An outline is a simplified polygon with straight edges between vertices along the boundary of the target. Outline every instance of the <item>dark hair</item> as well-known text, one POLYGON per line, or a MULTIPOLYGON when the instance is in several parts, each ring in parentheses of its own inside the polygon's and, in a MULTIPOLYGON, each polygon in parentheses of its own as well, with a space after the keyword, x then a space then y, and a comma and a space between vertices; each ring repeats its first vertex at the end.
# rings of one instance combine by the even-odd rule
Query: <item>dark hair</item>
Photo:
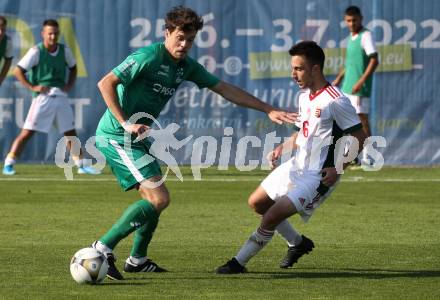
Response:
POLYGON ((361 11, 359 8, 360 7, 354 6, 349 6, 345 11, 345 15, 350 16, 362 16, 361 11))
POLYGON ((3 21, 4 25, 7 25, 7 21, 6 17, 2 16, 0 16, 0 20, 3 21))
POLYGON ((304 56, 308 62, 309 62, 313 65, 319 65, 322 72, 324 67, 325 56, 324 52, 320 46, 318 45, 313 41, 303 41, 298 43, 290 48, 289 53, 292 56, 304 56))
POLYGON ((166 15, 165 24, 165 28, 172 32, 177 28, 185 32, 195 31, 199 31, 203 26, 203 19, 199 16, 198 16, 196 12, 189 8, 182 6, 176 6, 171 9, 166 15))
POLYGON ((43 23, 43 27, 47 26, 58 27, 59 27, 59 25, 57 21, 53 19, 46 19, 43 23))

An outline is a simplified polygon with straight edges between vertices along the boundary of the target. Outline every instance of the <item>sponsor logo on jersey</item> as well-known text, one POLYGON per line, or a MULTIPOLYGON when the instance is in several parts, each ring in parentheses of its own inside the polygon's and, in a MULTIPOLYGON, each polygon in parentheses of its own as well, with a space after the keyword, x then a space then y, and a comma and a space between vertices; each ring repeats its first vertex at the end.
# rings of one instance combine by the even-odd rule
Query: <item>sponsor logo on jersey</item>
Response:
POLYGON ((160 70, 158 71, 158 75, 163 75, 161 76, 168 77, 169 75, 169 71, 170 67, 167 65, 160 65, 160 70))
POLYGON ((153 84, 153 91, 154 91, 165 96, 170 96, 174 94, 175 90, 175 88, 173 88, 165 87, 158 83, 154 83, 156 84, 153 84))
POLYGON ((127 75, 130 71, 133 66, 137 64, 137 63, 134 59, 130 59, 123 63, 119 69, 119 71, 125 75, 127 75))
POLYGON ((321 114, 321 108, 316 108, 315 113, 315 117, 320 118, 321 114))
POLYGON ((181 83, 183 80, 183 75, 184 73, 183 68, 178 68, 180 69, 177 69, 176 73, 176 77, 175 82, 177 83, 181 83))

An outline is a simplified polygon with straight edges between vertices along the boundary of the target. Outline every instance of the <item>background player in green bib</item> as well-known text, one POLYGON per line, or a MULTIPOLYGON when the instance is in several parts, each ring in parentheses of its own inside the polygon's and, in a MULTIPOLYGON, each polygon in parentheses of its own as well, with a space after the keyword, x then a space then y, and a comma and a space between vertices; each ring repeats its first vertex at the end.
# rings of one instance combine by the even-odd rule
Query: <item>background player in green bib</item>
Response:
MULTIPOLYGON (((16 137, 5 160, 3 171, 3 175, 15 175, 14 165, 18 156, 21 154, 27 141, 31 138, 36 131, 41 132, 48 133, 53 124, 55 123, 60 133, 62 133, 67 137, 76 136, 73 112, 68 100, 67 93, 73 86, 76 79, 76 62, 69 48, 62 44, 58 43, 59 30, 59 26, 56 20, 48 19, 43 22, 43 28, 41 34, 43 42, 32 47, 18 63, 14 71, 15 75, 22 85, 32 91, 34 96, 31 106, 20 134, 16 137), (68 78, 66 82, 66 69, 68 69, 68 78), (30 76, 25 76, 28 71, 30 76)), ((100 172, 88 166, 83 166, 81 150, 76 156, 72 156, 78 168, 78 174, 99 174, 100 172)), ((70 150, 71 145, 70 141, 67 146, 70 150)))
MULTIPOLYGON (((363 18, 360 9, 356 6, 350 6, 345 11, 344 20, 350 32, 346 52, 345 69, 344 67, 333 82, 333 85, 339 85, 343 78, 342 90, 350 100, 356 111, 362 123, 363 128, 367 136, 371 136, 370 128, 368 119, 369 109, 369 105, 372 89, 372 75, 378 65, 378 54, 370 31, 362 26, 362 20, 363 18)), ((368 161, 366 149, 362 153, 362 163, 368 165, 372 163, 368 161)))
POLYGON ((4 80, 10 68, 13 56, 12 53, 12 43, 11 38, 7 35, 6 34, 7 25, 7 21, 5 17, 4 16, 0 16, 0 64, 2 64, 2 67, 0 73, 0 87, 4 80))
POLYGON ((133 139, 147 131, 152 122, 152 118, 142 118, 133 123, 128 120, 135 114, 142 112, 156 118, 183 80, 193 81, 200 88, 207 87, 235 104, 266 112, 271 120, 280 124, 284 122, 292 122, 296 120, 296 114, 278 110, 236 87, 223 82, 205 70, 205 68, 187 55, 199 30, 203 27, 203 20, 191 9, 180 6, 172 9, 167 13, 165 21, 165 41, 147 46, 128 56, 123 62, 104 77, 98 84, 100 90, 108 109, 102 117, 97 129, 97 146, 104 155, 119 183, 124 190, 137 189, 142 199, 129 206, 120 218, 107 233, 91 245, 107 256, 109 264, 108 277, 117 280, 124 279, 114 264, 115 258, 112 251, 120 241, 134 231, 135 235, 132 250, 124 265, 124 272, 161 272, 166 271, 147 258, 147 248, 157 224, 160 213, 168 206, 170 199, 168 191, 163 183, 159 165, 155 159, 139 165, 138 160, 149 152, 149 144, 133 142, 133 139), (131 136, 129 151, 124 142, 124 135, 131 136))

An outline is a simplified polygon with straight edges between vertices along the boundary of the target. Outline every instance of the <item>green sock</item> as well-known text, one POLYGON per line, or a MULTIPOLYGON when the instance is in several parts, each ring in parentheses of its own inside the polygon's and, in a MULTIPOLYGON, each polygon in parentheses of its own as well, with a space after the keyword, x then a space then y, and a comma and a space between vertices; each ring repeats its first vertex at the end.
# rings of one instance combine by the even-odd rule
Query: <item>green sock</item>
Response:
POLYGON ((158 216, 155 210, 155 216, 150 218, 147 223, 140 228, 135 231, 135 234, 133 246, 130 255, 134 257, 147 257, 147 249, 158 223, 158 216))
POLYGON ((107 246, 112 249, 124 238, 137 229, 141 228, 151 219, 155 219, 157 224, 157 213, 154 207, 149 201, 145 200, 139 200, 128 207, 124 212, 120 218, 105 235, 98 240, 107 246))

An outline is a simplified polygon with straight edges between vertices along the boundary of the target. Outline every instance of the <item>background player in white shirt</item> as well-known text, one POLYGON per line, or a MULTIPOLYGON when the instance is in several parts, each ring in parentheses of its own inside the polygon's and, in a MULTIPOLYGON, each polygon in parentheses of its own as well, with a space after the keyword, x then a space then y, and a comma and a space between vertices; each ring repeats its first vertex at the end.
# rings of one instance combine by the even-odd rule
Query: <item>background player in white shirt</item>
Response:
MULTIPOLYGON (((41 34, 43 41, 30 49, 18 63, 15 69, 14 74, 23 86, 32 91, 34 97, 23 127, 20 133, 15 139, 5 160, 3 171, 3 175, 15 175, 14 165, 18 156, 21 154, 27 141, 31 138, 36 131, 41 132, 48 133, 54 122, 60 133, 62 133, 67 137, 77 137, 74 124, 74 115, 67 96, 67 92, 71 90, 75 82, 77 73, 76 62, 69 48, 62 44, 58 43, 59 31, 59 26, 56 20, 48 19, 43 22, 43 28, 41 34), (66 80, 66 68, 69 72, 67 82, 66 80)), ((78 174, 99 174, 100 172, 88 166, 83 166, 81 149, 77 156, 72 156, 78 168, 78 174)), ((68 142, 68 148, 71 149, 71 142, 68 142)))
POLYGON ((300 95, 299 103, 300 121, 296 123, 298 131, 292 135, 290 140, 276 148, 269 156, 272 166, 281 157, 281 153, 287 148, 298 147, 296 156, 278 167, 270 174, 252 194, 249 199, 249 205, 258 213, 262 215, 262 220, 258 229, 254 232, 235 256, 225 264, 217 268, 217 273, 222 274, 242 273, 246 271, 245 265, 255 255, 271 240, 276 229, 288 242, 289 246, 286 257, 281 262, 280 267, 287 268, 291 266, 303 255, 312 251, 314 245, 312 241, 303 235, 298 234, 286 219, 297 213, 306 221, 310 218, 314 210, 327 198, 334 188, 339 176, 336 170, 335 144, 343 134, 349 134, 358 139, 361 150, 366 136, 355 110, 346 96, 336 88, 329 84, 323 74, 323 69, 325 57, 323 50, 313 41, 303 41, 292 47, 288 52, 291 56, 292 76, 301 89, 309 89, 300 95))

